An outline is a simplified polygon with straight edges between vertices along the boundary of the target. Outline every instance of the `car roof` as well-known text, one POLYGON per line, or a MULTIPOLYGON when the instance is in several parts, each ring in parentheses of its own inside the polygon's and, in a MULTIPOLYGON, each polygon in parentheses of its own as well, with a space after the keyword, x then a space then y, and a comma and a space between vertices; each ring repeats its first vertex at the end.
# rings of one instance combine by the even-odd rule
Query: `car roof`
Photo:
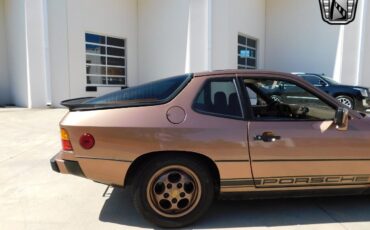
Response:
POLYGON ((230 74, 236 75, 234 74, 245 75, 251 75, 256 74, 258 78, 258 75, 279 75, 295 77, 296 76, 289 73, 276 71, 264 70, 260 70, 240 69, 228 69, 226 70, 220 70, 208 71, 196 73, 194 73, 193 77, 203 77, 212 76, 212 77, 220 75, 226 75, 230 74))
POLYGON ((326 76, 324 74, 312 73, 298 72, 292 72, 291 74, 295 75, 296 76, 301 76, 299 77, 304 76, 309 76, 307 75, 313 76, 322 77, 326 76))
MULTIPOLYGON (((253 77, 262 78, 280 78, 286 80, 291 80, 298 81, 302 84, 310 87, 312 85, 301 78, 303 77, 292 73, 283 72, 267 70, 261 70, 239 69, 227 69, 225 70, 219 70, 203 72, 195 73, 192 76, 196 78, 203 77, 219 77, 224 78, 229 76, 226 75, 230 75, 230 77, 239 76, 253 77)), ((320 75, 316 74, 304 73, 307 75, 313 75, 321 77, 320 75)))

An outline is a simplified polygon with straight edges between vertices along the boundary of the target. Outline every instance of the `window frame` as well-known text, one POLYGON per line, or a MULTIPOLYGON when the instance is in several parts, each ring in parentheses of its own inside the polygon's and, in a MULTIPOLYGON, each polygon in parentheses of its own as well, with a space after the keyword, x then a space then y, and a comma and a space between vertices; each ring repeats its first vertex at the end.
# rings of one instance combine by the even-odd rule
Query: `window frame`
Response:
POLYGON ((245 109, 242 96, 241 93, 240 87, 240 83, 237 77, 236 76, 230 77, 224 76, 226 77, 212 77, 205 80, 201 85, 192 101, 191 109, 195 112, 204 115, 228 119, 246 121, 247 116, 245 112, 245 109), (209 82, 216 81, 224 81, 226 80, 230 81, 234 84, 236 92, 238 96, 239 104, 241 111, 241 116, 235 116, 231 115, 214 113, 200 110, 194 107, 198 98, 202 92, 204 88, 209 82))
POLYGON ((128 87, 128 76, 127 78, 128 73, 127 50, 127 38, 120 37, 111 35, 98 33, 90 31, 85 31, 84 36, 84 41, 85 53, 84 51, 85 59, 85 72, 86 86, 89 87, 128 87), (99 46, 105 48, 105 54, 96 54, 88 52, 86 48, 87 45, 99 46), (106 43, 98 43, 90 42, 86 40, 86 35, 89 34, 104 37, 106 43), (95 56, 101 58, 105 58, 105 64, 95 64, 87 63, 87 55, 91 56, 95 56), (106 84, 92 84, 87 83, 87 77, 100 77, 105 78, 106 84), (105 74, 90 74, 86 71, 88 67, 98 67, 105 68, 105 74), (124 75, 108 75, 108 68, 115 68, 124 69, 125 73, 124 75), (108 45, 108 38, 118 39, 124 41, 124 46, 122 47, 114 45, 108 45), (108 48, 120 49, 124 51, 124 56, 108 55, 108 48), (108 65, 108 58, 124 59, 124 66, 120 65, 108 65), (108 84, 108 78, 124 78, 124 84, 108 84))
POLYGON ((238 53, 237 54, 237 69, 254 69, 252 70, 258 69, 259 60, 258 62, 259 55, 258 53, 259 47, 259 39, 256 38, 242 33, 238 33, 237 38, 237 49, 238 53), (255 57, 245 57, 246 61, 245 65, 240 65, 239 62, 239 58, 243 58, 240 55, 239 50, 239 46, 241 46, 247 49, 251 49, 255 51, 255 57), (256 45, 255 47, 248 46, 248 39, 255 41, 256 45), (256 64, 254 65, 256 66, 249 66, 248 63, 248 59, 254 59, 256 64), (241 36, 245 38, 246 42, 246 44, 243 44, 239 43, 239 36, 241 36))
POLYGON ((319 76, 310 74, 305 74, 307 75, 301 75, 301 77, 312 85, 316 87, 323 87, 323 85, 319 84, 312 84, 308 79, 307 81, 306 77, 314 77, 318 79, 319 79, 319 83, 320 81, 326 84, 325 85, 325 86, 329 86, 328 82, 326 80, 319 76))
MULTIPOLYGON (((246 120, 249 122, 313 122, 328 121, 332 121, 330 120, 294 120, 276 119, 270 120, 272 119, 263 119, 255 117, 253 111, 251 103, 251 100, 247 91, 244 86, 244 79, 256 79, 269 80, 284 81, 295 84, 295 85, 300 87, 315 96, 335 111, 337 111, 338 107, 338 105, 336 105, 320 95, 319 96, 316 92, 312 91, 305 86, 299 82, 295 81, 291 79, 287 79, 283 77, 267 76, 257 76, 259 75, 251 76, 247 76, 243 75, 245 76, 237 76, 240 87, 241 95, 243 95, 242 101, 246 104, 242 105, 245 107, 246 120)), ((301 79, 304 81, 306 80, 301 79)))

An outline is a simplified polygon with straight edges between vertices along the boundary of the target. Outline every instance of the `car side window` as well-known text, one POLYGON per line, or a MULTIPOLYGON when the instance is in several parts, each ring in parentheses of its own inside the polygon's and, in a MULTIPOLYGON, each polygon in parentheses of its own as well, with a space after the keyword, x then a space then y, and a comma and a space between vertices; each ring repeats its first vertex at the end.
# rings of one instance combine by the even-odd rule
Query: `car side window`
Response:
POLYGON ((242 114, 241 105, 234 80, 235 79, 229 78, 231 79, 213 79, 206 82, 203 86, 201 90, 198 94, 193 105, 193 109, 198 112, 218 116, 216 115, 230 117, 241 118, 242 114))
POLYGON ((252 89, 250 87, 246 86, 247 94, 248 92, 250 102, 252 106, 261 105, 265 105, 267 104, 263 98, 259 97, 256 92, 252 89))
POLYGON ((308 75, 307 76, 303 76, 303 79, 307 81, 313 85, 316 86, 321 86, 323 82, 324 81, 319 78, 320 77, 308 75))
POLYGON ((335 116, 335 109, 305 89, 291 82, 265 79, 244 79, 244 85, 247 90, 246 90, 255 119, 268 120, 333 120, 335 116))

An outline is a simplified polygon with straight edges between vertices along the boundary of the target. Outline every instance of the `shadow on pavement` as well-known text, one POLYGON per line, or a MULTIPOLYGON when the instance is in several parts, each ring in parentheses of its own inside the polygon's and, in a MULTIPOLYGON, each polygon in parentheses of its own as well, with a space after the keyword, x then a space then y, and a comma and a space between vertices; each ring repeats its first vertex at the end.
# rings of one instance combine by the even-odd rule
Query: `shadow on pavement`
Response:
MULTIPOLYGON (((287 199, 239 201, 229 200, 224 200, 216 201, 207 214, 191 228, 205 229, 206 228, 224 228, 247 227, 271 227, 300 225, 354 222, 370 222, 370 196, 356 196, 354 197, 334 197, 312 198, 287 199)), ((114 223, 121 225, 148 228, 153 228, 154 226, 144 220, 136 211, 132 203, 128 190, 118 189, 114 189, 102 209, 99 217, 100 221, 114 223)))
POLYGON ((129 226, 141 227, 146 228, 153 228, 154 226, 144 220, 136 210, 131 199, 131 195, 129 190, 127 189, 114 188, 109 197, 106 201, 101 211, 99 218, 100 221, 114 223, 129 226))

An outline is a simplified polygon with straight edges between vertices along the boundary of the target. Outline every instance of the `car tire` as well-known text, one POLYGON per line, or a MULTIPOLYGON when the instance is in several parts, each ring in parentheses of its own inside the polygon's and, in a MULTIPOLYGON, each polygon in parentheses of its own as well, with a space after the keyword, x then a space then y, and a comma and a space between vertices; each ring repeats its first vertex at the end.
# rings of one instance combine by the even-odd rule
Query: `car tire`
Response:
POLYGON ((203 163, 195 158, 180 156, 171 156, 157 158, 150 161, 141 168, 141 172, 134 181, 133 186, 133 199, 134 205, 138 211, 147 220, 160 227, 167 228, 177 228, 186 226, 198 220, 210 208, 215 196, 215 184, 210 171, 203 163))
POLYGON ((336 97, 337 100, 344 105, 351 109, 354 109, 355 103, 353 99, 351 97, 343 95, 340 95, 336 97))

